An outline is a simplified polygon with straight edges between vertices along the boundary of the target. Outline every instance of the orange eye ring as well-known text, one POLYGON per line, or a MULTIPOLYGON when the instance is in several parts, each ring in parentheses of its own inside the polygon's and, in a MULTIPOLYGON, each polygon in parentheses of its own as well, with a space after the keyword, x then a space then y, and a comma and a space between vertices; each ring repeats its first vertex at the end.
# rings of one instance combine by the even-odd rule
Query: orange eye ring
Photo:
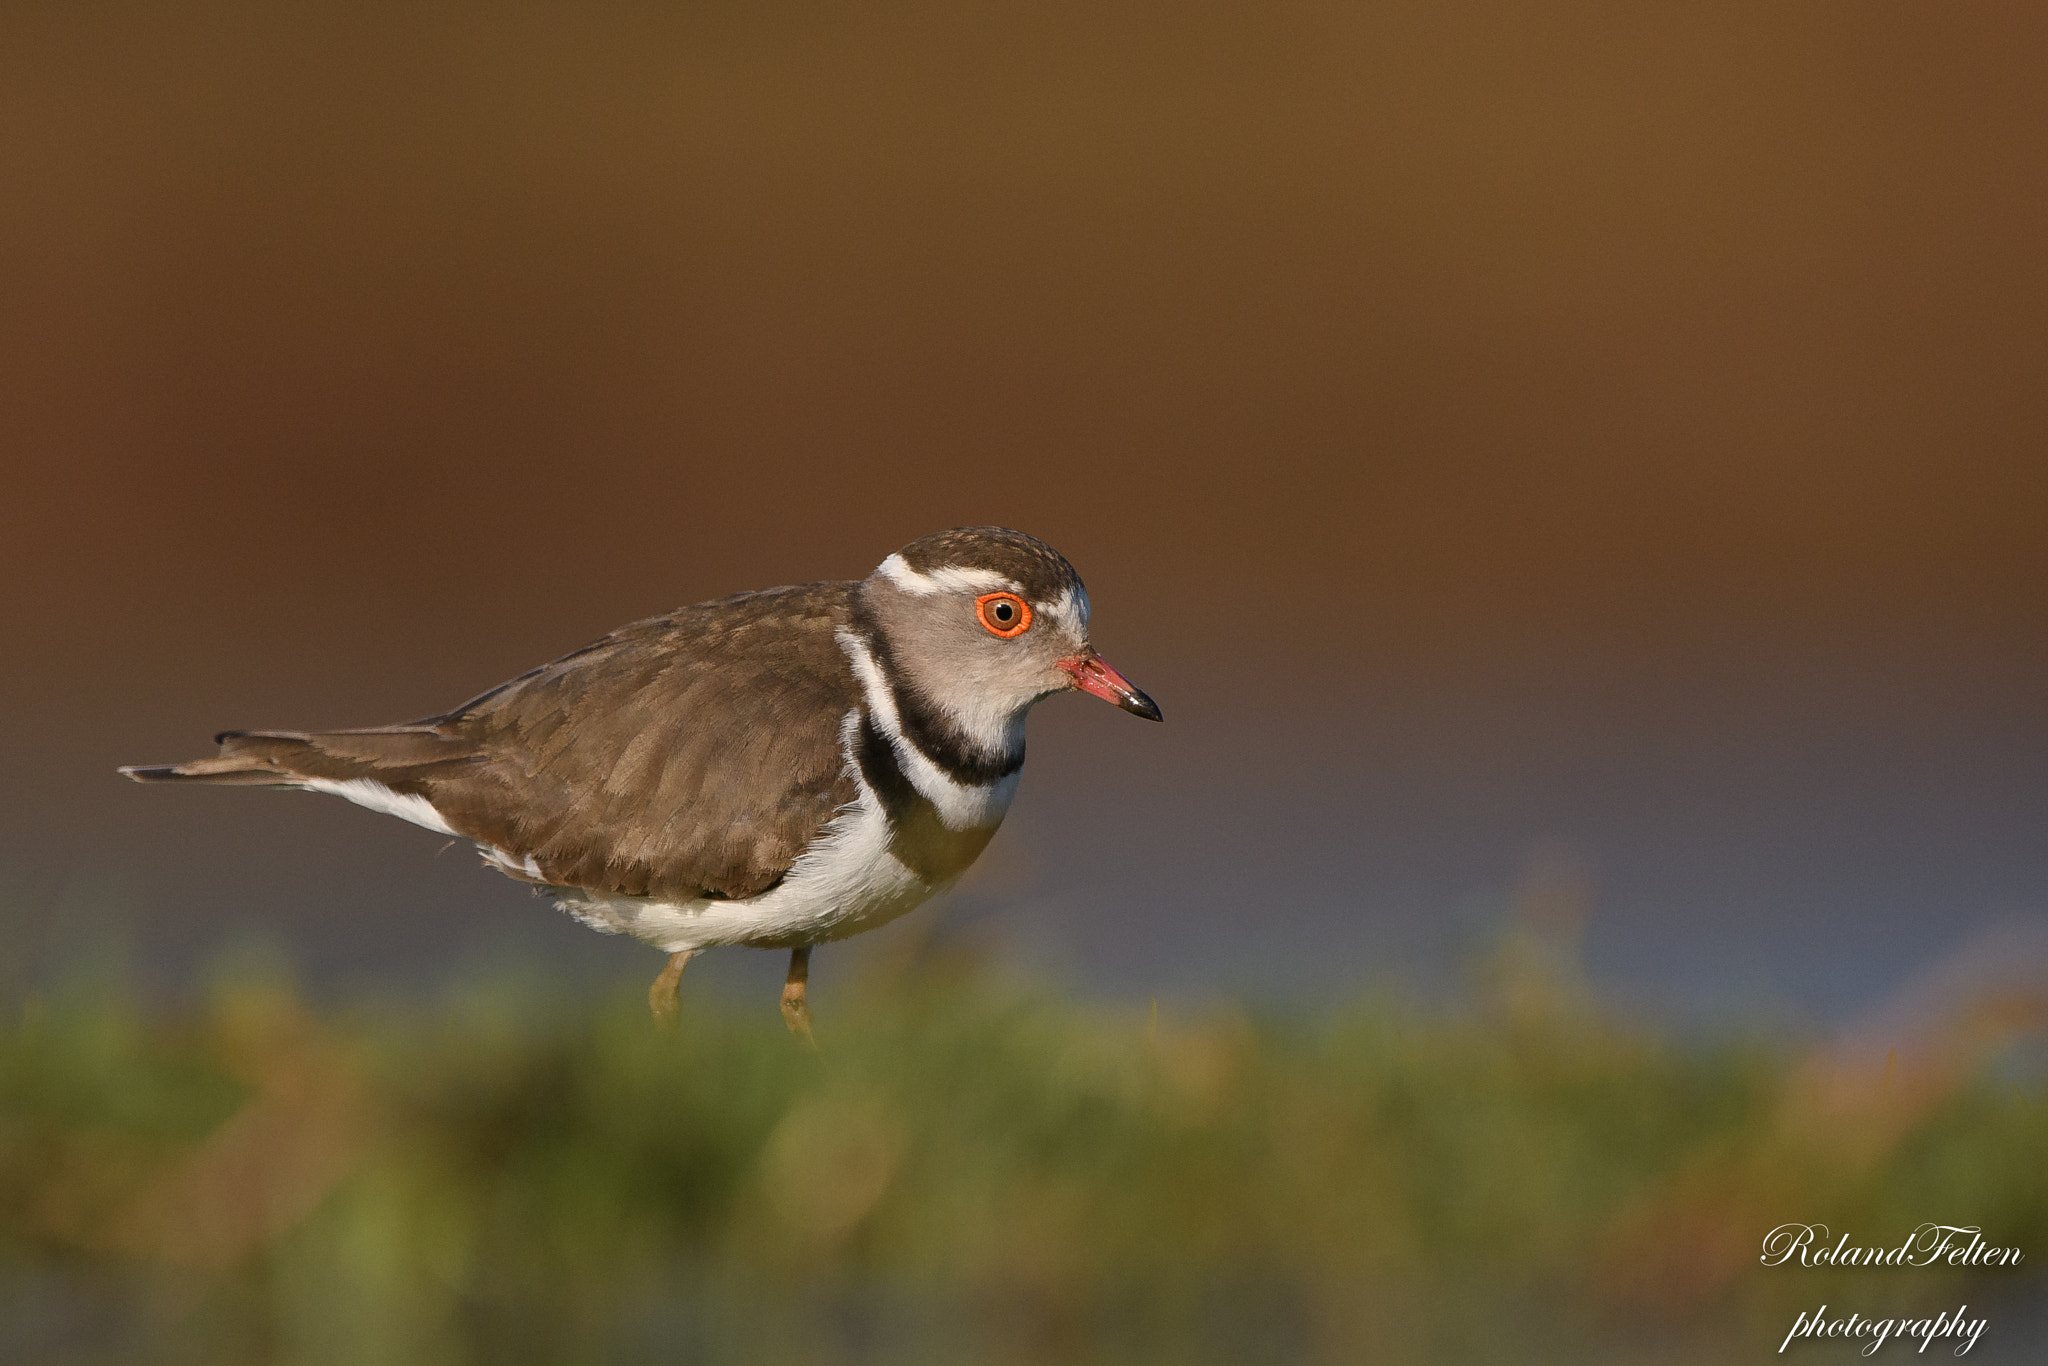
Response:
POLYGON ((975 601, 977 619, 984 628, 997 637, 1007 639, 1020 635, 1030 627, 1033 614, 1028 603, 1016 594, 1005 592, 996 592, 978 596, 975 601))

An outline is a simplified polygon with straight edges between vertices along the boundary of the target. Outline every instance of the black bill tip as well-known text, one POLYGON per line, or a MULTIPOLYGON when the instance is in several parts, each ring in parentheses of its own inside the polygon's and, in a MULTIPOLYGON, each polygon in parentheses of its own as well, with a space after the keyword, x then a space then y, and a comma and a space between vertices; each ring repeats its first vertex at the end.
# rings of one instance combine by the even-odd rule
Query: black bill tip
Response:
POLYGON ((1122 709, 1134 715, 1156 722, 1163 721, 1163 716, 1159 707, 1147 694, 1136 689, 1132 689, 1117 698, 1117 705, 1122 709))

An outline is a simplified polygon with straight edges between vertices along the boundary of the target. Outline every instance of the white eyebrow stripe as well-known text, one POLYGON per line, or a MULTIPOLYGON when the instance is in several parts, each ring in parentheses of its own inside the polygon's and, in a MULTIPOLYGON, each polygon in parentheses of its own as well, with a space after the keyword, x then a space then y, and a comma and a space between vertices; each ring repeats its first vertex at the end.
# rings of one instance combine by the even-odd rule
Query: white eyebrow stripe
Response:
POLYGON ((1085 636, 1090 616, 1090 604, 1086 592, 1078 587, 1069 587, 1058 600, 1045 605, 1043 609, 1047 615, 1070 634, 1085 636))
POLYGON ((902 590, 920 596, 928 596, 943 592, 974 591, 982 592, 1001 591, 1021 592, 1020 585, 995 571, 954 566, 942 567, 930 573, 922 573, 911 568, 899 553, 892 553, 878 566, 878 572, 902 590))

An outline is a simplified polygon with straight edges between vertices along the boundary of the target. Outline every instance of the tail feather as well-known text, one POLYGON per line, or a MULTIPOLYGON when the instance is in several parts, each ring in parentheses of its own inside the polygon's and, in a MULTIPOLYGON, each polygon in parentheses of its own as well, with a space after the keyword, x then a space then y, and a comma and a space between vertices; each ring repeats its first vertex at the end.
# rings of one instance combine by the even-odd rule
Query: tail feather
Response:
POLYGON ((314 780, 341 782, 366 777, 383 783, 410 771, 472 757, 476 751, 463 740, 421 726, 319 733, 280 731, 225 731, 216 737, 220 754, 178 765, 125 765, 117 771, 137 782, 204 782, 222 785, 301 787, 314 780))
POLYGON ((135 781, 145 783, 193 781, 224 785, 297 786, 299 781, 263 766, 232 763, 218 759, 208 759, 180 765, 122 766, 117 771, 135 781))
POLYGON ((123 767, 118 771, 138 782, 194 781, 233 785, 300 786, 306 776, 292 760, 311 748, 310 736, 285 733, 225 732, 215 738, 221 749, 220 755, 176 765, 123 767))

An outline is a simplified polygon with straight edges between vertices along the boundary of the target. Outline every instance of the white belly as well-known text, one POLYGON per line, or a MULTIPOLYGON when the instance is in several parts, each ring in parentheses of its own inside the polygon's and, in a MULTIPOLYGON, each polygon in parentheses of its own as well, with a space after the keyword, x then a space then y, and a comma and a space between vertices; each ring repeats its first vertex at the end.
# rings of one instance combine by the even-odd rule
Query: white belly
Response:
POLYGON ((775 887, 749 900, 693 900, 679 903, 571 889, 557 893, 561 906, 594 929, 631 936, 669 952, 732 945, 791 947, 841 938, 884 924, 915 908, 954 880, 925 881, 890 851, 891 834, 878 800, 863 786, 860 799, 836 816, 775 887))
MULTIPOLYGON (((627 934, 671 953, 720 946, 795 947, 847 937, 897 918, 952 884, 979 854, 1003 818, 1020 782, 1017 771, 986 787, 957 784, 899 736, 890 704, 883 718, 899 759, 924 801, 904 810, 893 829, 882 803, 851 756, 862 714, 851 709, 842 722, 842 750, 858 796, 829 822, 776 886, 750 899, 672 902, 568 888, 554 889, 561 906, 586 924, 602 931, 627 934)), ((498 851, 485 852, 513 874, 538 877, 539 869, 518 867, 498 851)))

